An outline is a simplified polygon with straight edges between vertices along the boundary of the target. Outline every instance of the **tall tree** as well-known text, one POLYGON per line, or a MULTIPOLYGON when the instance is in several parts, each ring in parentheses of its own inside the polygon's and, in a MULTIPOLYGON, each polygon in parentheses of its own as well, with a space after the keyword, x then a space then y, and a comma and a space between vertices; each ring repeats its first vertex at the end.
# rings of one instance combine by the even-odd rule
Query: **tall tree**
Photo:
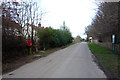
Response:
MULTIPOLYGON (((118 28, 118 3, 116 2, 105 2, 103 3, 102 3, 99 5, 97 13, 94 19, 93 20, 92 24, 87 27, 86 29, 86 33, 90 36, 92 36, 102 41, 107 42, 111 42, 111 38, 112 34, 115 34, 118 39, 118 35, 120 34, 117 33, 118 31, 117 32, 118 28)), ((118 43, 118 41, 116 38, 116 42, 118 43)))

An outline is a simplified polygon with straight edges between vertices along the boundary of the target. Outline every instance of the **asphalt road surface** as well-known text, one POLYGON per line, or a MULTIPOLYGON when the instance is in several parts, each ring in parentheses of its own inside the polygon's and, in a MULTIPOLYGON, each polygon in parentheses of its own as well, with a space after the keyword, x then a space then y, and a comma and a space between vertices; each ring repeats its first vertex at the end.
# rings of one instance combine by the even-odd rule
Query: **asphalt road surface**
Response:
POLYGON ((4 75, 3 74, 3 78, 106 78, 106 76, 102 70, 101 71, 95 62, 94 63, 92 56, 90 55, 92 55, 86 42, 81 42, 83 43, 77 43, 68 47, 64 49, 62 49, 51 54, 46 57, 41 58, 33 62, 27 64, 17 69, 16 70, 4 75))

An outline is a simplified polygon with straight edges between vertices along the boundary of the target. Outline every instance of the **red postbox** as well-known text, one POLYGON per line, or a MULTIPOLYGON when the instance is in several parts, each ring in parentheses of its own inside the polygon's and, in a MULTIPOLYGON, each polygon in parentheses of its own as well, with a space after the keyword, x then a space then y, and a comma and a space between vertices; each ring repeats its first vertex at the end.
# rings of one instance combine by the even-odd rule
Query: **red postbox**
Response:
POLYGON ((31 46, 31 42, 32 44, 31 40, 28 40, 28 46, 31 46))

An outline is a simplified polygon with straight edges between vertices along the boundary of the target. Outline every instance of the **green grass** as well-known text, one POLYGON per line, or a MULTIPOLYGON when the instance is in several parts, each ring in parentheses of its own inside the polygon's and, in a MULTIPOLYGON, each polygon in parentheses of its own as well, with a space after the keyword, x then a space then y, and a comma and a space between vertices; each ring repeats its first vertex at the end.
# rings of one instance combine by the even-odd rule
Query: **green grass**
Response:
POLYGON ((29 59, 31 59, 35 57, 34 55, 31 55, 27 56, 29 59))
POLYGON ((88 43, 88 45, 90 49, 92 52, 93 53, 96 55, 101 65, 105 68, 114 72, 117 72, 118 70, 118 59, 117 55, 113 54, 111 50, 106 48, 94 43, 88 43))
POLYGON ((49 49, 43 52, 38 53, 41 55, 43 55, 48 54, 56 51, 62 48, 52 48, 54 49, 49 49))
POLYGON ((69 44, 68 44, 65 46, 55 48, 49 49, 43 52, 38 53, 41 55, 48 54, 54 52, 63 48, 65 48, 76 43, 73 42, 69 44))
POLYGON ((103 53, 101 54, 106 53, 111 53, 111 50, 106 48, 102 47, 101 46, 94 43, 88 43, 88 44, 90 48, 93 53, 103 53))
POLYGON ((71 43, 66 45, 65 47, 67 47, 76 43, 74 42, 71 43))

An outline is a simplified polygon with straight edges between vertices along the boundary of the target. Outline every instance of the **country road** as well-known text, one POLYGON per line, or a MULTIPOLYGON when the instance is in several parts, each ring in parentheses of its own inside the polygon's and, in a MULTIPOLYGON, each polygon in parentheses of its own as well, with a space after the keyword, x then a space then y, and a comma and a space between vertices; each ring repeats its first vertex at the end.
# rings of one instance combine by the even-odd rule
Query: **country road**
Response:
POLYGON ((44 57, 32 62, 25 65, 7 74, 3 75, 3 78, 106 78, 106 77, 103 71, 99 69, 97 65, 93 60, 91 52, 89 49, 89 48, 86 42, 81 42, 83 43, 77 43, 68 47, 55 52, 51 54, 46 57, 44 57), (13 75, 8 75, 11 74, 13 75))

